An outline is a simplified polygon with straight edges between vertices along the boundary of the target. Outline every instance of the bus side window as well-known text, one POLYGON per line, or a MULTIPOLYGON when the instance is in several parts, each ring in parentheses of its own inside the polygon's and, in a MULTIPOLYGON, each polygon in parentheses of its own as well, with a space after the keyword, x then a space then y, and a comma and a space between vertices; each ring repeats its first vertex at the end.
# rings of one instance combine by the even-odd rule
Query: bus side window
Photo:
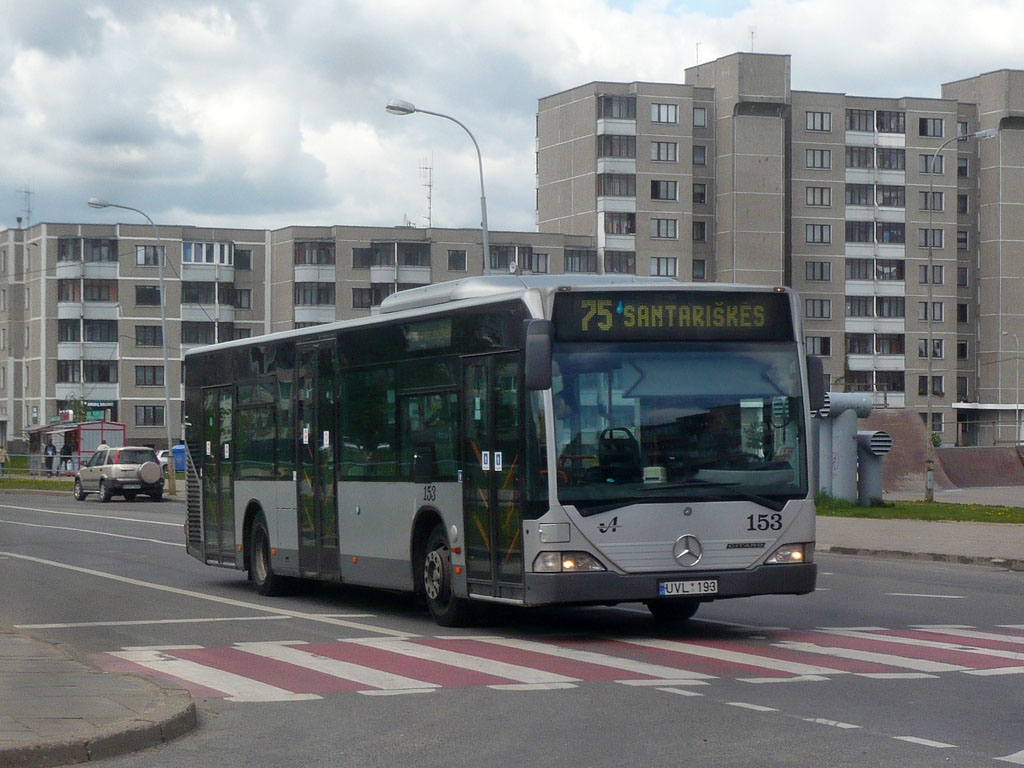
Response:
POLYGON ((454 392, 409 395, 402 397, 402 462, 403 474, 415 482, 448 481, 457 479, 456 450, 457 398, 454 392))

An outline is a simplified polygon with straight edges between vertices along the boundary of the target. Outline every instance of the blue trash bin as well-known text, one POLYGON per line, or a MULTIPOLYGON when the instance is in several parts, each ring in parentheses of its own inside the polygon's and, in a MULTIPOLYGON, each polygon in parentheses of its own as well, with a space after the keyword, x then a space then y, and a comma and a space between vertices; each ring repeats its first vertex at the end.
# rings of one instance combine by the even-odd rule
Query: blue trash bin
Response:
POLYGON ((185 446, 182 444, 177 444, 172 447, 172 454, 174 461, 174 466, 176 471, 185 471, 185 446))

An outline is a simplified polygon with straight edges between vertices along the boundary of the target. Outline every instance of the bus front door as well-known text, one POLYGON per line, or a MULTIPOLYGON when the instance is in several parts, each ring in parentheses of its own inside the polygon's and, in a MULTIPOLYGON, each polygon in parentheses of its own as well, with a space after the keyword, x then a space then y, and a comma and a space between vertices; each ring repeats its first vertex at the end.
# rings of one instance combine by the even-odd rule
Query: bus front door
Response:
POLYGON ((337 376, 338 364, 335 341, 300 346, 298 350, 296 410, 298 427, 297 431, 299 567, 302 575, 321 579, 336 580, 340 578, 339 542, 335 476, 335 447, 337 440, 337 376))
POLYGON ((523 561, 521 513, 522 489, 521 419, 519 353, 502 353, 463 358, 463 490, 467 577, 470 594, 518 601, 523 598, 523 561))
POLYGON ((203 399, 204 433, 203 438, 205 443, 202 461, 202 484, 203 524, 205 548, 205 562, 210 563, 235 563, 236 557, 232 481, 233 455, 232 451, 233 387, 217 387, 204 390, 203 399))

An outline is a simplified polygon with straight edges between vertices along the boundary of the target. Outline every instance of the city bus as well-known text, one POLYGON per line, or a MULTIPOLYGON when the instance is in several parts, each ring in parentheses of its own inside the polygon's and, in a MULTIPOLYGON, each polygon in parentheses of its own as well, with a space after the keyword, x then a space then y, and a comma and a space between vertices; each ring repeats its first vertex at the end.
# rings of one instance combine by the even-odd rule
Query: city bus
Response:
POLYGON ((478 602, 524 606, 644 603, 657 620, 688 620, 703 602, 743 596, 809 593, 815 589, 815 512, 808 444, 811 411, 822 397, 820 360, 804 356, 798 297, 791 289, 719 284, 684 284, 661 277, 508 274, 470 278, 400 291, 387 298, 373 316, 190 349, 185 356, 187 552, 204 563, 244 570, 259 594, 272 595, 299 578, 419 593, 438 624, 458 626, 478 602))

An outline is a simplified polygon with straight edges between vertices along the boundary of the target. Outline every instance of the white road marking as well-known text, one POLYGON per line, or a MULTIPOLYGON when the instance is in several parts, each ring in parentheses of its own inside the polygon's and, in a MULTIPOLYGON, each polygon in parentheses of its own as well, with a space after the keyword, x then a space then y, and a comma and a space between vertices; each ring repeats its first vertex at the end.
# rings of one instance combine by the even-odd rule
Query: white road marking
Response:
POLYGON ((677 641, 654 639, 624 639, 622 642, 653 648, 764 668, 799 675, 822 675, 847 674, 845 671, 751 654, 677 641))
POLYGON ((239 675, 203 665, 192 661, 174 658, 155 650, 137 650, 112 653, 112 655, 140 665, 163 674, 169 675, 229 694, 228 700, 239 702, 265 702, 311 700, 323 698, 314 694, 298 694, 239 675))
POLYGON ((280 661, 327 675, 355 682, 382 690, 415 689, 420 690, 440 687, 438 684, 422 681, 353 663, 299 650, 304 643, 250 642, 235 643, 237 649, 262 657, 280 661))
POLYGON ((1020 674, 1024 674, 1024 667, 1004 667, 1002 668, 995 668, 965 671, 965 674, 980 676, 996 676, 1020 674))
POLYGON ((520 691, 558 690, 576 688, 576 684, 572 683, 537 683, 533 684, 496 684, 488 685, 487 687, 495 690, 520 691))
POLYGON ((970 668, 941 662, 936 662, 867 651, 839 647, 821 646, 812 643, 791 641, 783 641, 775 644, 780 647, 806 652, 851 659, 873 662, 893 667, 900 667, 925 672, 941 672, 962 671, 970 668))
POLYGON ((176 547, 185 548, 184 542, 174 542, 144 537, 140 537, 121 534, 62 526, 48 525, 0 519, 0 523, 28 527, 66 531, 124 539, 153 543, 176 547))
POLYGON ((422 693, 431 693, 435 691, 435 688, 420 688, 418 689, 404 689, 384 690, 374 689, 357 691, 360 695, 375 696, 387 696, 411 694, 422 693))
POLYGON ((288 619, 284 616, 250 616, 243 617, 204 618, 116 621, 81 622, 76 623, 28 624, 15 625, 15 628, 31 630, 38 629, 54 629, 133 626, 183 624, 221 622, 254 621, 276 621, 288 619))
POLYGON ((1024 624, 1010 624, 1006 625, 998 625, 999 627, 1009 629, 1024 629, 1024 624))
POLYGON ((158 652, 176 650, 196 650, 204 648, 200 645, 190 644, 168 644, 164 645, 136 646, 124 646, 121 650, 125 652, 148 651, 158 652))
POLYGON ((802 718, 807 722, 831 726, 842 729, 857 729, 862 726, 821 718, 802 718))
POLYGON ((333 618, 327 616, 238 600, 150 582, 26 555, 0 551, 0 554, 21 560, 71 571, 131 585, 186 597, 288 617, 400 637, 416 636, 408 632, 393 630, 362 623, 333 618))
POLYGON ((940 749, 951 748, 957 748, 956 745, 949 744, 911 736, 895 736, 894 739, 921 745, 940 749))
POLYGON ((619 684, 630 686, 643 686, 686 685, 700 686, 709 684, 705 680, 683 679, 625 679, 614 681, 619 684))
POLYGON ((739 681, 748 683, 757 684, 789 683, 800 682, 827 681, 832 678, 818 675, 799 675, 794 677, 784 678, 773 677, 769 678, 738 678, 739 681))
POLYGON ((926 673, 854 673, 855 676, 881 680, 900 679, 932 679, 938 676, 926 673))
POLYGON ((703 694, 684 689, 668 687, 662 687, 657 689, 657 690, 665 692, 684 696, 695 697, 703 696, 703 694))
POLYGON ((833 635, 903 645, 911 645, 917 647, 930 648, 1002 658, 1018 660, 1024 660, 1024 653, 1006 650, 982 648, 950 643, 887 635, 882 635, 866 632, 839 630, 820 630, 833 635))
POLYGON ((469 670, 504 678, 522 683, 538 684, 555 683, 577 683, 579 679, 509 663, 484 658, 396 639, 384 638, 369 638, 349 641, 403 655, 448 665, 456 668, 469 670))
POLYGON ((727 705, 740 708, 748 709, 760 712, 775 712, 780 710, 774 708, 760 705, 742 702, 725 702, 727 705))
POLYGON ((616 657, 594 652, 527 640, 495 637, 479 637, 474 639, 492 644, 591 664, 668 680, 692 679, 697 680, 713 679, 713 676, 696 672, 624 658, 616 657))
POLYGON ((959 625, 917 625, 912 628, 922 631, 943 634, 972 639, 991 640, 1024 645, 1024 636, 974 630, 970 627, 959 625))
POLYGON ((22 511, 27 511, 40 512, 62 516, 73 516, 137 523, 173 527, 181 530, 185 520, 178 522, 171 522, 106 515, 63 511, 39 508, 33 508, 20 506, 8 505, 0 503, 0 509, 12 509, 22 511))
POLYGON ((1024 765, 1024 750, 1002 757, 994 758, 997 760, 1022 765, 1024 765))
POLYGON ((921 598, 944 599, 965 599, 965 596, 959 595, 929 594, 905 593, 897 593, 884 593, 888 596, 895 596, 906 597, 921 598))

